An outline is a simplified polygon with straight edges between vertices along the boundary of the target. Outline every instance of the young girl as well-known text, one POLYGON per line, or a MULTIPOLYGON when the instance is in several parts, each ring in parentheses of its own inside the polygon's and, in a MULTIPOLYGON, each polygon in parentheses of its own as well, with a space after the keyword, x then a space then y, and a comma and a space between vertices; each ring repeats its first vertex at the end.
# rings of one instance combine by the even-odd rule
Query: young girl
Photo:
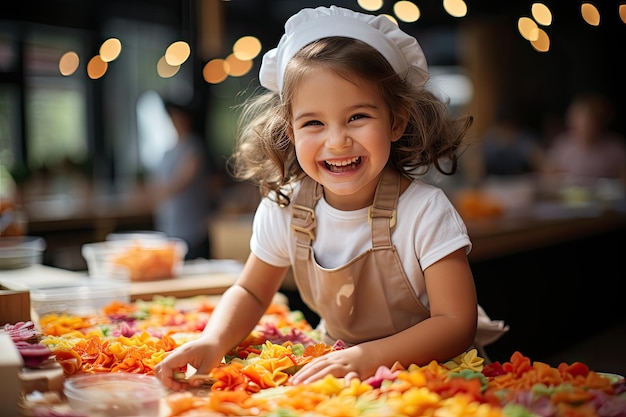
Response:
POLYGON ((236 283, 225 292, 201 336, 177 348, 155 368, 155 373, 165 385, 175 390, 184 387, 172 375, 189 364, 203 373, 218 365, 226 352, 250 334, 278 290, 290 266, 304 302, 321 317, 320 328, 325 343, 343 342, 349 346, 312 360, 292 377, 291 383, 309 383, 330 374, 348 379, 371 377, 380 365, 392 366, 396 360, 406 366, 450 359, 468 349, 474 340, 477 324, 477 301, 473 279, 467 258, 471 245, 464 223, 442 191, 416 178, 431 166, 449 175, 456 170, 456 152, 472 119, 452 120, 445 104, 424 88, 428 75, 425 58, 418 43, 384 16, 376 17, 333 6, 302 10, 287 21, 286 31, 277 47, 265 54, 260 71, 260 83, 270 91, 253 99, 244 111, 239 145, 233 155, 232 164, 236 177, 257 183, 264 198, 255 214, 250 256, 236 283), (452 172, 446 172, 438 162, 451 159, 452 172))

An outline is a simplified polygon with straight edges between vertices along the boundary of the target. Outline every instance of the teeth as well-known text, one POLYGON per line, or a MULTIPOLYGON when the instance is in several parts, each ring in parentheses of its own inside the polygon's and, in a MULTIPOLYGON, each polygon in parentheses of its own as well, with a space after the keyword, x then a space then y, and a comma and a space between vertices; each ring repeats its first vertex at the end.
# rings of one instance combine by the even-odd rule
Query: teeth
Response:
POLYGON ((325 160, 325 164, 328 170, 336 173, 347 172, 356 168, 361 162, 361 156, 355 157, 343 160, 337 160, 330 162, 325 160))
POLYGON ((342 161, 326 161, 326 164, 339 167, 342 166, 346 166, 355 163, 359 161, 360 157, 352 157, 354 158, 344 160, 342 161))

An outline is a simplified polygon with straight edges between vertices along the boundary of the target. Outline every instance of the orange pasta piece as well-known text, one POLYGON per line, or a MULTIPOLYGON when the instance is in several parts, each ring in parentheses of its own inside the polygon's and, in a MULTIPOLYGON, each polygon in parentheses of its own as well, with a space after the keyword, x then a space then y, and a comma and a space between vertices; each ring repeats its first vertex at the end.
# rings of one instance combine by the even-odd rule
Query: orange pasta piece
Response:
POLYGON ((322 356, 332 351, 332 347, 324 343, 319 343, 307 346, 304 351, 304 356, 308 356, 314 358, 322 356))
POLYGON ((56 362, 60 364, 64 371, 65 375, 72 375, 78 372, 81 368, 82 364, 82 360, 80 356, 76 351, 72 350, 56 350, 52 349, 52 355, 54 355, 56 362))

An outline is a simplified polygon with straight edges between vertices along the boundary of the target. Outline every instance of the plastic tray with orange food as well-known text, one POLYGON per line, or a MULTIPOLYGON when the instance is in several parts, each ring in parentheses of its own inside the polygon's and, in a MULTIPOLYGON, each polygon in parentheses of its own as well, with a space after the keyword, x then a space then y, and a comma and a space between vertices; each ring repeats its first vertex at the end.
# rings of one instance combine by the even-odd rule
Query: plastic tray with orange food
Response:
POLYGON ((131 281, 150 281, 167 279, 175 277, 183 263, 188 249, 186 243, 180 239, 167 237, 153 236, 147 238, 134 236, 127 239, 117 239, 85 244, 82 248, 82 253, 87 263, 89 276, 127 279, 131 281))

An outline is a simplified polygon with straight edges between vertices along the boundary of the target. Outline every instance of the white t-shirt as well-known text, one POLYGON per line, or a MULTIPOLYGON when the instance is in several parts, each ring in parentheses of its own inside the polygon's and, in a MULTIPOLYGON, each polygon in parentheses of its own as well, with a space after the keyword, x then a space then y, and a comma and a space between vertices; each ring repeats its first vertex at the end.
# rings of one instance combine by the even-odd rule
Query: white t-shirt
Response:
MULTIPOLYGON (((428 302, 424 285, 423 270, 458 249, 465 247, 468 254, 471 249, 471 243, 464 222, 443 191, 438 188, 415 179, 406 190, 400 195, 397 210, 397 222, 392 231, 392 242, 396 247, 406 273, 421 301, 428 307, 428 302)), ((317 262, 322 267, 331 269, 341 266, 372 247, 371 227, 368 221, 368 208, 351 211, 338 210, 330 206, 322 196, 315 207, 317 223, 313 248, 317 262)), ((277 266, 291 266, 295 258, 296 236, 290 229, 291 213, 291 205, 283 208, 266 198, 261 201, 254 216, 252 236, 250 246, 252 252, 260 259, 269 264, 277 266)), ((294 202, 299 188, 296 184, 294 191, 294 202)))

